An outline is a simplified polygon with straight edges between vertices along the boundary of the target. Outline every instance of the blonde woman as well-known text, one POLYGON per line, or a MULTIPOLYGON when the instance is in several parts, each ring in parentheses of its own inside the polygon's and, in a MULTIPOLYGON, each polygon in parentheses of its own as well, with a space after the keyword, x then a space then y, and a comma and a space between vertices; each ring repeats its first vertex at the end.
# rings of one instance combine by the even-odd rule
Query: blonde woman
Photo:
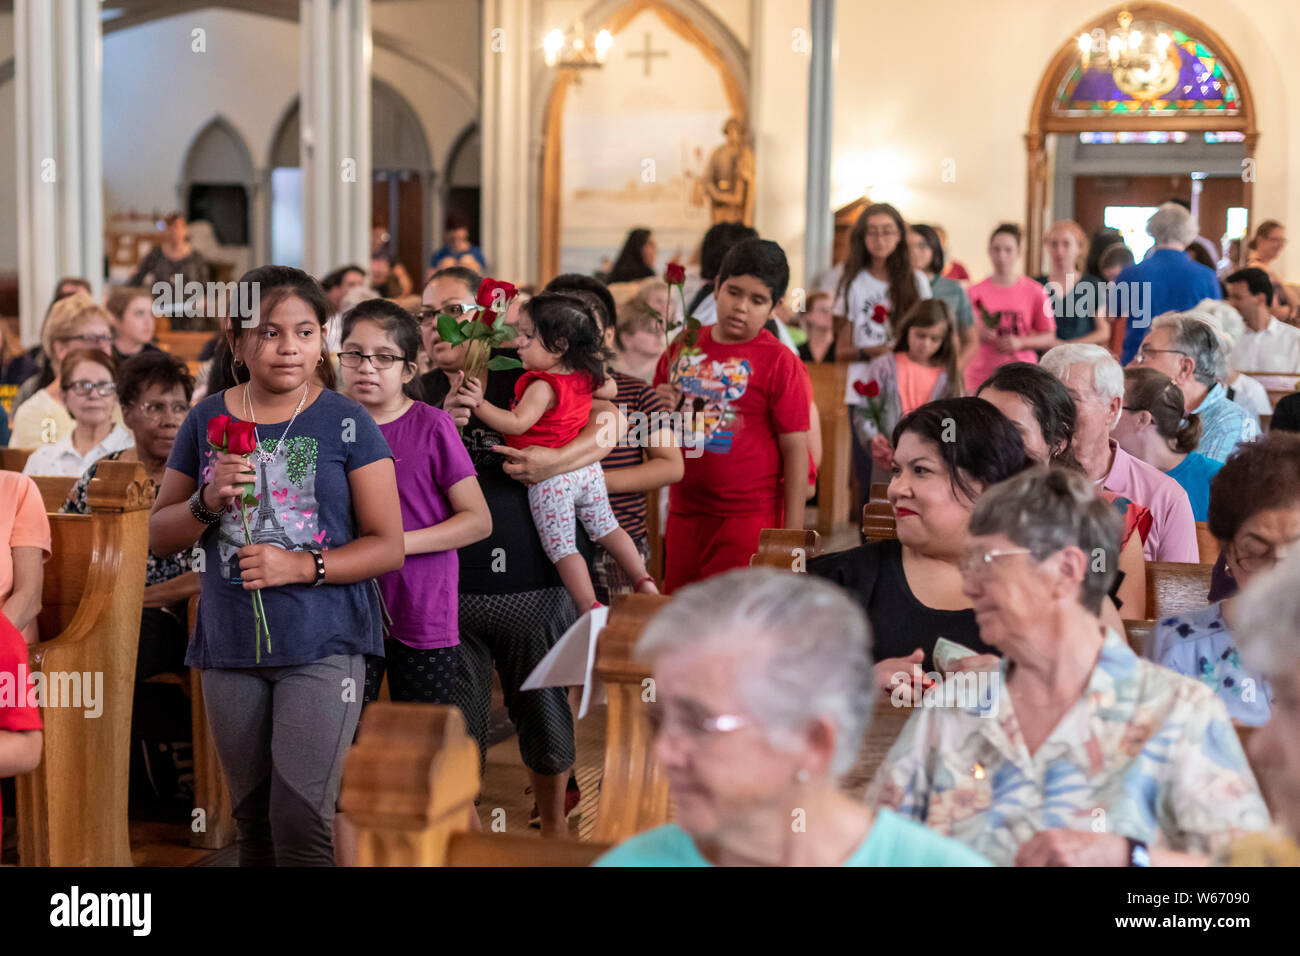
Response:
MULTIPOLYGON (((115 323, 111 313, 92 299, 88 294, 77 293, 57 301, 51 310, 42 333, 42 346, 55 376, 49 385, 40 389, 13 411, 10 447, 29 448, 57 442, 72 431, 74 422, 66 407, 59 372, 66 356, 75 348, 93 348, 109 354, 115 337, 115 323)), ((114 401, 111 420, 115 425, 123 423, 120 409, 114 401)))

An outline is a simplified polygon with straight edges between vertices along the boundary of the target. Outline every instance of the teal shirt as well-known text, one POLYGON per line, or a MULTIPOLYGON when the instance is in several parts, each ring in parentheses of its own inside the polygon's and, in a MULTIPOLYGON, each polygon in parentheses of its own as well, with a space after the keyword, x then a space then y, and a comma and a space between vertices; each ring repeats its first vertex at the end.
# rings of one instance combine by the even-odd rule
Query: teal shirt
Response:
MULTIPOLYGON (((960 842, 940 835, 922 824, 883 808, 878 810, 868 836, 843 865, 850 867, 916 867, 991 866, 990 862, 960 842)), ((699 852, 690 836, 676 824, 668 824, 634 836, 597 859, 593 865, 604 867, 703 867, 711 865, 699 852)))
POLYGON ((1185 491, 1191 505, 1195 521, 1207 521, 1211 481, 1223 466, 1223 462, 1210 459, 1197 452, 1190 452, 1179 465, 1167 472, 1168 476, 1175 479, 1185 491))

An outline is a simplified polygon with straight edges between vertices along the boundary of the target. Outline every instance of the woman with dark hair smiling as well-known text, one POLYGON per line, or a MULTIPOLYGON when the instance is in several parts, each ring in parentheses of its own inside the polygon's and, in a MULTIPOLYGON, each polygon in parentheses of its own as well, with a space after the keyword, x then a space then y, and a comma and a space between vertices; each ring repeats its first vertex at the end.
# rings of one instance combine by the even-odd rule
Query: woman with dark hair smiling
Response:
POLYGON ((932 654, 937 638, 944 637, 976 652, 962 664, 967 667, 995 664, 994 649, 982 641, 969 599, 962 594, 958 563, 966 545, 968 518, 982 490, 1022 471, 1031 464, 1016 428, 990 402, 967 397, 930 402, 903 418, 893 430, 894 464, 888 495, 897 520, 897 539, 873 542, 848 550, 822 556, 809 562, 808 571, 845 587, 866 610, 875 636, 875 683, 888 693, 895 674, 920 666, 927 672, 933 669, 932 654))
MULTIPOLYGON (((1067 388, 1052 374, 1035 364, 1016 362, 1001 366, 980 386, 978 396, 996 406, 1017 427, 1029 455, 1036 463, 1058 465, 1082 471, 1071 449, 1076 426, 1076 406, 1067 388)), ((1136 620, 1145 618, 1145 565, 1141 544, 1152 520, 1148 509, 1099 489, 1099 493, 1118 507, 1125 516, 1118 580, 1110 596, 1123 611, 1123 617, 1136 620)))

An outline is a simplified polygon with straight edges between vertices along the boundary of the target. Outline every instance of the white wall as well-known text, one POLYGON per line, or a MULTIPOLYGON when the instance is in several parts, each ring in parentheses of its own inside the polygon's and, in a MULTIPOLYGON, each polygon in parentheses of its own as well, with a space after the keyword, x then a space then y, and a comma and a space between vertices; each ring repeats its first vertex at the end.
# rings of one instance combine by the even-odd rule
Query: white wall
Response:
MULTIPOLYGON (((953 252, 979 277, 987 272, 985 249, 988 232, 1001 220, 1022 222, 1025 214, 1026 158, 1024 137, 1037 84, 1060 43, 1077 34, 1084 23, 1116 6, 1104 0, 983 0, 932 0, 923 6, 872 2, 837 3, 838 60, 835 76, 832 200, 835 207, 850 202, 871 185, 871 197, 896 203, 907 219, 940 223, 947 228, 953 252), (944 159, 955 160, 956 181, 942 181, 944 159)), ((1295 158, 1300 157, 1300 125, 1296 121, 1300 82, 1293 67, 1300 15, 1297 0, 1182 0, 1179 6, 1217 31, 1240 60, 1255 101, 1259 134, 1254 204, 1256 217, 1300 224, 1300 183, 1296 182, 1295 158)), ((1300 274, 1300 250, 1292 243, 1284 272, 1300 274)))

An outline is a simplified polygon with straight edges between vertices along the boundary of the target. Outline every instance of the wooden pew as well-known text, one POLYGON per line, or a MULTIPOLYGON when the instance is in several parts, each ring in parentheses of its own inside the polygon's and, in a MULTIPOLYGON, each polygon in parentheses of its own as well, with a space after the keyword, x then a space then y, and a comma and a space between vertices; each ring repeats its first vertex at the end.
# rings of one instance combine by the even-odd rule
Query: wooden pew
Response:
POLYGON ((5 447, 0 447, 0 470, 21 472, 33 449, 24 449, 5 447))
POLYGON ((1140 657, 1147 657, 1152 645, 1156 620, 1136 620, 1124 619, 1123 623, 1125 631, 1124 635, 1131 649, 1140 657))
MULTIPOLYGON (((198 829, 191 828, 190 846, 214 850, 226 847, 234 841, 236 833, 231 799, 208 723, 199 669, 192 668, 182 675, 191 707, 192 748, 194 769, 195 807, 203 811, 204 825, 198 829)), ((197 618, 198 595, 194 595, 188 603, 188 635, 193 635, 197 618)))
POLYGON ((841 523, 848 519, 851 509, 850 499, 851 447, 849 411, 844 399, 847 382, 847 365, 843 363, 805 363, 812 384, 813 398, 819 412, 823 454, 818 476, 817 531, 824 536, 829 535, 841 523))
POLYGON ((198 360, 200 354, 203 348, 215 333, 211 331, 170 330, 165 332, 157 332, 156 339, 158 347, 163 350, 186 362, 198 360))
POLYGON ((58 512, 66 500, 72 488, 78 480, 78 476, 71 476, 33 475, 32 478, 36 484, 41 494, 44 507, 47 512, 58 512))
POLYGON ((810 530, 776 529, 763 529, 760 533, 757 552, 751 557, 750 566, 772 567, 783 570, 802 571, 806 569, 806 561, 820 552, 820 537, 818 532, 810 530))
POLYGON ((607 697, 605 759, 597 818, 592 838, 595 842, 613 844, 637 833, 665 823, 669 818, 669 796, 666 776, 659 769, 653 757, 653 733, 648 705, 653 701, 653 689, 648 668, 634 657, 634 650, 647 622, 672 599, 663 595, 630 594, 616 597, 606 626, 599 636, 593 673, 605 686, 607 697))
POLYGON ((648 572, 656 581, 662 583, 664 575, 664 537, 661 531, 660 489, 653 489, 646 493, 646 511, 647 545, 650 555, 647 565, 648 572))
POLYGON ((41 765, 17 779, 20 862, 24 865, 63 866, 131 866, 127 813, 131 714, 135 665, 147 555, 148 517, 155 490, 139 463, 105 461, 88 489, 92 515, 50 515, 53 555, 46 567, 38 627, 42 640, 29 649, 28 665, 32 673, 102 675, 101 716, 88 718, 83 707, 43 706, 44 750, 41 765))
POLYGON ((1198 563, 1213 565, 1217 562, 1220 554, 1220 548, 1218 540, 1210 533, 1207 522, 1195 522, 1199 559, 1198 563))
POLYGON ((1175 614, 1198 610, 1207 606, 1211 580, 1212 565, 1168 562, 1146 562, 1146 605, 1148 613, 1154 621, 1175 614))
POLYGON ((584 866, 608 849, 606 845, 467 831, 468 821, 479 786, 477 745, 465 733, 462 714, 456 707, 378 701, 366 707, 357 740, 345 759, 339 804, 356 833, 357 866, 584 866))
POLYGON ((869 542, 896 538, 896 521, 893 508, 888 499, 888 483, 873 483, 870 488, 869 501, 864 505, 862 517, 862 532, 869 542))

